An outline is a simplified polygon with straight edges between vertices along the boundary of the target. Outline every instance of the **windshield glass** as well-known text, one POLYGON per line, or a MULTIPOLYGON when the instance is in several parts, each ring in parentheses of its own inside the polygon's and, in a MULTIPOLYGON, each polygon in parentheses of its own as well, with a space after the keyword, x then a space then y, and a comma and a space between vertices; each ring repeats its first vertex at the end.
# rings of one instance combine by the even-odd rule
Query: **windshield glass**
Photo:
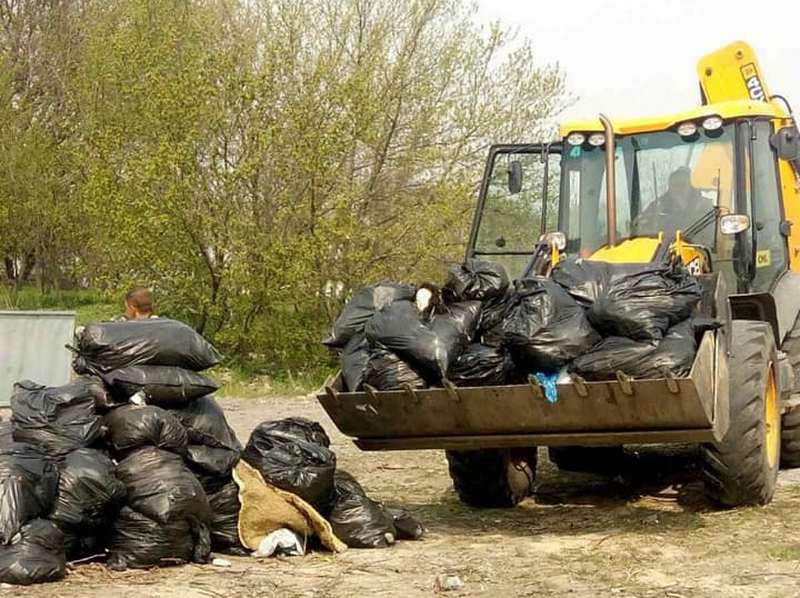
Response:
MULTIPOLYGON (((691 137, 683 137, 676 132, 666 131, 618 137, 615 155, 616 172, 617 230, 620 239, 636 236, 655 236, 661 231, 670 234, 677 230, 684 231, 692 242, 707 245, 713 254, 730 253, 732 247, 721 247, 714 216, 715 207, 725 213, 733 210, 734 179, 734 129, 727 126, 715 131, 699 130, 691 137)), ((588 256, 605 244, 607 238, 605 172, 605 148, 585 145, 566 148, 562 167, 564 171, 560 220, 560 229, 568 235, 568 252, 588 256)))
POLYGON ((503 264, 511 276, 518 276, 529 262, 537 240, 542 232, 556 229, 558 210, 558 191, 561 155, 558 148, 548 147, 546 155, 542 145, 511 147, 497 151, 490 164, 484 201, 479 216, 473 252, 475 257, 503 264), (509 185, 509 171, 516 162, 520 178, 518 190, 510 190, 509 185), (543 216, 545 183, 547 187, 547 206, 543 223, 543 216))

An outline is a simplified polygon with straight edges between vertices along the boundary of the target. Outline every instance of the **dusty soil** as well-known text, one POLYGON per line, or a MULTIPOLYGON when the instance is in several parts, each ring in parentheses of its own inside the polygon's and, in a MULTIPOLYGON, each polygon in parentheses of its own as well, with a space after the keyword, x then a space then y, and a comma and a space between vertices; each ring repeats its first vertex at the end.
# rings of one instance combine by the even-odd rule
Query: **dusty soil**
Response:
POLYGON ((429 529, 426 539, 419 542, 402 542, 388 550, 350 550, 338 556, 319 552, 302 558, 261 560, 229 557, 230 568, 193 565, 147 571, 112 572, 97 564, 75 566, 63 583, 27 588, 0 587, 0 596, 62 597, 295 596, 427 596, 437 592, 437 578, 456 575, 464 586, 445 593, 454 596, 533 596, 698 597, 800 596, 800 515, 800 470, 781 472, 780 486, 772 505, 720 512, 705 501, 696 473, 694 450, 638 452, 624 475, 613 478, 557 472, 540 449, 537 496, 510 510, 475 510, 461 506, 452 490, 442 452, 362 453, 340 434, 314 399, 273 399, 221 400, 234 427, 244 441, 259 421, 290 415, 301 415, 320 420, 332 436, 340 466, 354 473, 375 498, 410 509, 429 529))

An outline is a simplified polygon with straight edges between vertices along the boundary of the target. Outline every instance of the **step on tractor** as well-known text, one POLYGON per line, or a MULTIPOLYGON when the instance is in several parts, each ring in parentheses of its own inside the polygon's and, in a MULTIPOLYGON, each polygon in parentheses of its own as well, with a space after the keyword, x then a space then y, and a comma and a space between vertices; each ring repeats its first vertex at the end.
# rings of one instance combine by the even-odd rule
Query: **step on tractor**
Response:
POLYGON ((511 507, 533 492, 538 447, 547 445, 551 461, 563 469, 580 469, 613 462, 627 445, 699 444, 706 492, 713 501, 725 507, 768 503, 774 495, 779 467, 800 467, 800 213, 800 134, 788 100, 769 91, 752 48, 738 41, 700 59, 697 70, 703 105, 677 114, 623 120, 600 118, 562 124, 558 142, 496 145, 490 148, 465 257, 501 262, 512 276, 545 275, 565 256, 612 263, 650 263, 666 250, 673 259, 680 259, 703 288, 702 310, 721 325, 703 334, 689 376, 634 380, 621 372, 611 381, 589 382, 575 376, 557 385, 558 401, 550 404, 538 383, 483 387, 456 387, 444 379, 441 389, 344 392, 340 375, 330 379, 318 398, 335 424, 363 450, 445 449, 456 492, 465 504, 482 507, 511 507), (677 210, 663 197, 691 195, 692 205, 677 210))

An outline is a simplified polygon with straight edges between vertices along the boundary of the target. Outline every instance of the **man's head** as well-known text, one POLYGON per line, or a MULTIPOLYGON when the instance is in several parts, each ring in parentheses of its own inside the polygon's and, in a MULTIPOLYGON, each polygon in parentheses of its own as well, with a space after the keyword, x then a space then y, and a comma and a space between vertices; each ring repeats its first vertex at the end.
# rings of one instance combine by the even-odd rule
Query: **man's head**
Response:
POLYGON ((153 316, 153 305, 152 294, 150 290, 144 287, 135 287, 128 292, 125 297, 126 319, 133 320, 147 319, 153 316))
POLYGON ((692 188, 691 179, 691 170, 687 167, 680 167, 670 174, 668 181, 668 193, 672 198, 683 201, 687 200, 690 196, 692 188))

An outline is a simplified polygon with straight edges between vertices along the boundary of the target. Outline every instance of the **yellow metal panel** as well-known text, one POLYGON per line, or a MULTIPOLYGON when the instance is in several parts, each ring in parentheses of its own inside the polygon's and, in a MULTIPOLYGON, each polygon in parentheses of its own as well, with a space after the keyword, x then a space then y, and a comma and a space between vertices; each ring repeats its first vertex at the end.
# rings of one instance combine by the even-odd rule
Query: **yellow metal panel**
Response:
POLYGON ((646 237, 624 240, 614 247, 604 247, 598 250, 588 258, 592 261, 599 261, 611 263, 646 263, 651 262, 660 243, 659 239, 646 237))
POLYGON ((746 42, 737 41, 701 58, 697 66, 697 76, 708 104, 733 100, 749 100, 766 102, 770 96, 754 51, 746 42))
MULTIPOLYGON (((611 118, 615 133, 621 135, 659 131, 668 129, 682 122, 691 120, 697 122, 708 116, 716 115, 726 119, 745 117, 763 116, 775 118, 785 118, 789 116, 780 106, 768 103, 748 100, 735 100, 697 107, 692 109, 677 113, 629 119, 619 119, 611 118)), ((604 131, 600 121, 595 119, 569 121, 560 125, 560 134, 563 139, 572 132, 587 132, 604 131)))
POLYGON ((791 271, 800 272, 800 184, 790 163, 784 160, 779 160, 779 169, 785 217, 792 225, 789 239, 788 240, 790 265, 791 271))

